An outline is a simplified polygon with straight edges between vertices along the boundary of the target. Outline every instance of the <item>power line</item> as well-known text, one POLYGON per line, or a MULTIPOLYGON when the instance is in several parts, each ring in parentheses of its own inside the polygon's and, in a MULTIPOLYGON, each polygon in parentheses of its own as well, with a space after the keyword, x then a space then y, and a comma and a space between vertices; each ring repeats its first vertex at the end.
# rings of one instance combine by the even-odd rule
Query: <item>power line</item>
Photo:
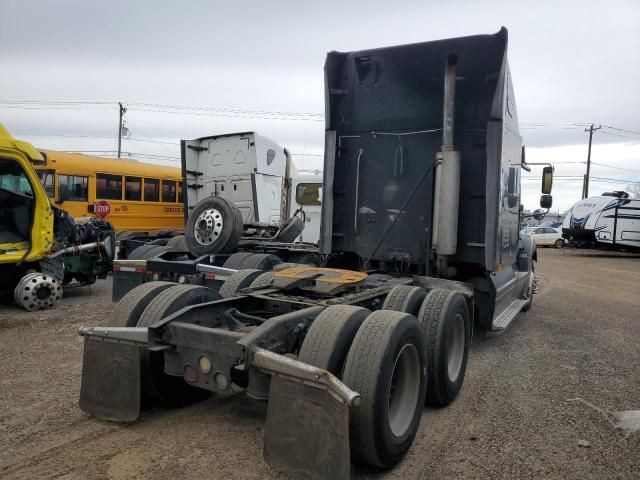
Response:
MULTIPOLYGON (((20 133, 15 133, 15 136, 47 137, 64 138, 80 138, 103 139, 118 139, 117 135, 112 136, 90 135, 78 135, 56 134, 50 134, 20 133)), ((124 139, 139 142, 143 142, 160 144, 173 145, 177 146, 181 145, 177 142, 169 142, 150 139, 144 139, 130 136, 128 137, 124 137, 124 139)), ((114 151, 116 150, 114 144, 114 151)))
POLYGON ((627 171, 631 172, 640 173, 640 170, 637 170, 620 167, 615 166, 611 165, 593 162, 591 163, 594 165, 602 166, 619 170, 627 171))
POLYGON ((624 138, 625 138, 637 141, 635 142, 640 142, 640 138, 632 137, 625 135, 618 134, 604 131, 600 133, 607 135, 624 138))
POLYGON ((595 180, 607 182, 612 183, 620 183, 635 184, 639 184, 640 186, 640 181, 630 180, 622 180, 609 178, 597 177, 591 177, 595 180))
POLYGON ((149 108, 171 109, 197 111, 212 111, 228 113, 253 114, 275 115, 284 116, 307 116, 324 117, 324 113, 306 112, 276 111, 243 109, 235 108, 229 108, 206 106, 188 106, 164 104, 155 104, 135 102, 128 102, 128 105, 139 106, 149 108))
POLYGON ((55 101, 33 100, 1 100, 0 104, 28 104, 51 105, 110 105, 117 106, 118 102, 108 101, 55 101))
POLYGON ((231 118, 253 119, 270 120, 297 121, 303 121, 324 122, 324 118, 301 117, 295 116, 278 116, 280 115, 267 116, 256 114, 235 114, 219 113, 214 111, 206 112, 185 111, 173 110, 165 110, 131 107, 130 110, 131 111, 172 114, 177 115, 204 116, 231 118))
POLYGON ((626 133, 630 133, 632 134, 639 135, 640 137, 640 132, 624 129, 623 129, 616 127, 606 125, 602 125, 602 127, 604 127, 608 129, 619 131, 626 133))

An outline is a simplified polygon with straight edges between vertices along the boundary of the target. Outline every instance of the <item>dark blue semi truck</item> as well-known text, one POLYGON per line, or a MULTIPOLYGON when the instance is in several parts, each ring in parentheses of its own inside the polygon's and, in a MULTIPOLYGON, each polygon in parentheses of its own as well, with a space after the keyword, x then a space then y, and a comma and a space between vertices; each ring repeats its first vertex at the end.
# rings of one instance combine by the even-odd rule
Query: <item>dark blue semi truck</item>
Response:
MULTIPOLYGON (((106 327, 82 327, 85 343, 80 408, 104 420, 131 422, 139 416, 142 397, 169 406, 179 406, 211 394, 225 395, 242 388, 252 398, 268 400, 264 453, 266 462, 296 478, 349 478, 351 460, 387 469, 398 463, 412 444, 425 405, 445 406, 454 401, 462 388, 473 330, 500 332, 522 311, 530 308, 533 300, 535 243, 519 233, 521 210, 520 169, 526 167, 507 55, 507 30, 495 34, 328 55, 325 67, 326 128, 323 203, 320 249, 324 266, 284 263, 268 271, 258 268, 227 269, 228 278, 217 291, 203 286, 151 281, 131 290, 117 305, 106 327)), ((551 168, 544 171, 542 208, 550 208, 551 168)))

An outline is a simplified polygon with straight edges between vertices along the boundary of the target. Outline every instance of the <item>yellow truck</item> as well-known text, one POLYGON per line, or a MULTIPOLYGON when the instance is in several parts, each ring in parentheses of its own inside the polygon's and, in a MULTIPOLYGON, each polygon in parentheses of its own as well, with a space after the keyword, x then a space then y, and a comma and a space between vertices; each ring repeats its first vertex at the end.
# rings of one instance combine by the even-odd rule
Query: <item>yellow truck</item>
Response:
POLYGON ((110 267, 113 256, 113 229, 108 223, 99 219, 87 218, 76 222, 67 212, 52 205, 34 169, 34 165, 45 162, 40 152, 29 143, 14 139, 4 127, 0 124, 0 298, 5 301, 14 299, 17 304, 29 310, 50 308, 60 301, 65 286, 93 284, 97 278, 105 276, 110 267))

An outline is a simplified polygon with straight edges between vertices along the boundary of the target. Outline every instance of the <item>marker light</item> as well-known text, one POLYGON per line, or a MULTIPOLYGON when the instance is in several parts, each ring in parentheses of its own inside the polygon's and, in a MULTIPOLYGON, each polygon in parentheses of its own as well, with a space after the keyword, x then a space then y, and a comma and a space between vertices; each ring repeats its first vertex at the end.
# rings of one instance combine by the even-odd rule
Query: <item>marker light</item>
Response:
POLYGON ((192 365, 188 364, 184 366, 184 377, 187 382, 193 383, 197 382, 199 377, 198 372, 192 365))
POLYGON ((211 360, 205 355, 203 355, 199 357, 199 366, 200 370, 204 375, 209 374, 212 369, 212 365, 211 360))

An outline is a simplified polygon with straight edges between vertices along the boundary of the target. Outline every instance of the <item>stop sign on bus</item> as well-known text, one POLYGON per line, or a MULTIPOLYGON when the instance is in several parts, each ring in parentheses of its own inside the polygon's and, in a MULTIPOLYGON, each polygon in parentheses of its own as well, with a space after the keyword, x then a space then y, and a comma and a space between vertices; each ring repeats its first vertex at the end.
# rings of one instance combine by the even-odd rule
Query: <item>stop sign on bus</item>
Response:
POLYGON ((105 218, 109 215, 111 211, 111 207, 108 201, 102 200, 100 200, 95 203, 94 211, 97 216, 101 218, 105 218))

